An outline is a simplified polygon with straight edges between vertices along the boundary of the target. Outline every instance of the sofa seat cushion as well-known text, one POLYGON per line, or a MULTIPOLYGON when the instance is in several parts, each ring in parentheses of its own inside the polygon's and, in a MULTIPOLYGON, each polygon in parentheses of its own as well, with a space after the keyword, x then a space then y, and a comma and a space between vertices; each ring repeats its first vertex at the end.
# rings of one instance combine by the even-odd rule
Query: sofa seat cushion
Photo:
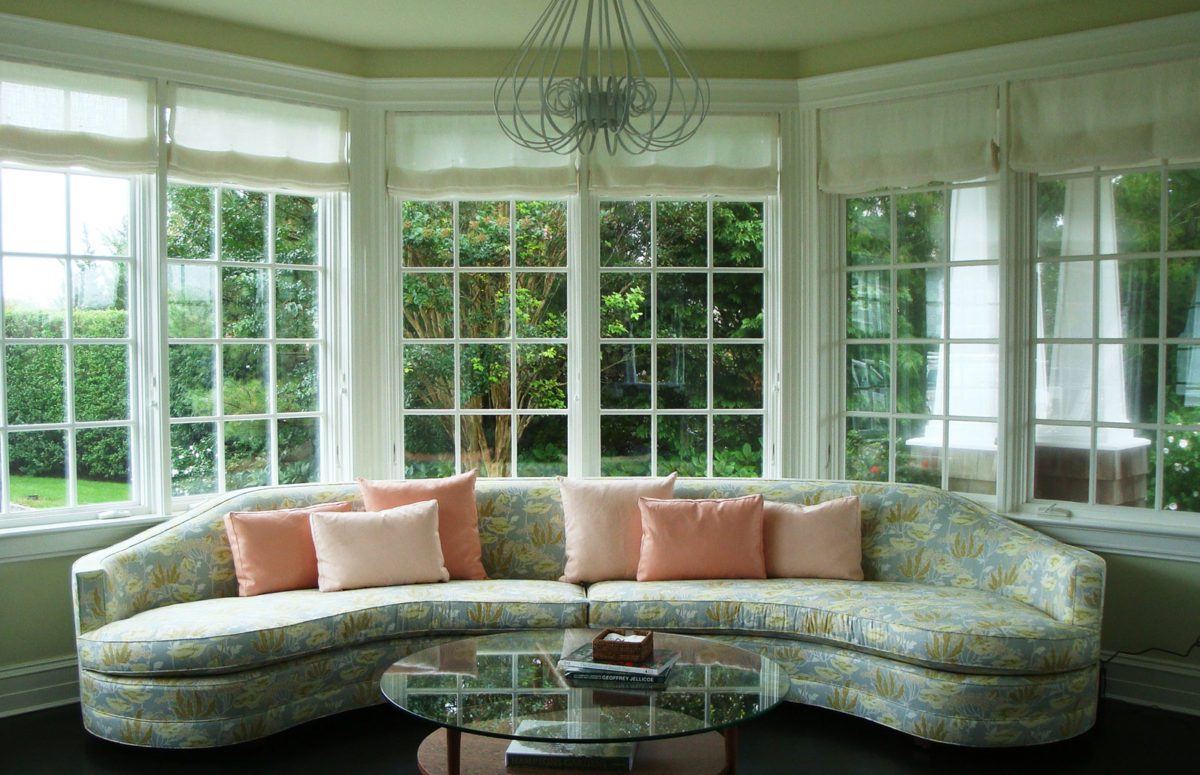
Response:
POLYGON ((583 588, 572 584, 537 580, 465 581, 372 588, 325 593, 314 590, 296 590, 251 597, 224 597, 177 604, 149 610, 80 635, 77 641, 81 667, 102 673, 137 675, 186 675, 234 672, 341 647, 402 636, 536 628, 586 627, 587 601, 583 588))
POLYGON ((834 644, 919 665, 957 672, 1029 674, 1055 673, 1089 666, 1099 658, 1099 639, 1095 630, 1061 623, 1036 608, 985 591, 907 583, 801 579, 642 582, 615 581, 593 584, 588 590, 591 627, 637 626, 682 632, 768 635, 834 644))

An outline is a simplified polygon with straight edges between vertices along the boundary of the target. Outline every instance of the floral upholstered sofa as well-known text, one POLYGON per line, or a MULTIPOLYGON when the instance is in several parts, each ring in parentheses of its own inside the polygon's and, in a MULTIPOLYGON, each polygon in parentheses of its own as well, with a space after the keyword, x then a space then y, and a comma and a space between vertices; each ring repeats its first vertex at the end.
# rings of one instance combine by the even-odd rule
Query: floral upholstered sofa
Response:
POLYGON ((631 625, 712 636, 767 655, 783 665, 793 681, 789 700, 853 714, 928 740, 972 746, 1015 746, 1051 742, 1081 734, 1093 725, 1097 702, 1098 656, 1105 567, 1100 558, 1009 521, 965 499, 925 486, 786 480, 679 480, 675 497, 726 497, 760 492, 769 500, 809 504, 853 494, 862 498, 865 582, 800 579, 596 583, 587 588, 558 581, 564 567, 563 515, 558 486, 553 480, 480 480, 476 491, 486 579, 322 593, 313 589, 240 597, 222 517, 226 512, 269 509, 360 498, 355 484, 263 487, 220 496, 177 518, 76 562, 73 571, 82 707, 86 728, 99 737, 128 744, 172 748, 219 746, 257 738, 321 716, 380 702, 379 677, 393 660, 464 634, 514 629, 631 625))

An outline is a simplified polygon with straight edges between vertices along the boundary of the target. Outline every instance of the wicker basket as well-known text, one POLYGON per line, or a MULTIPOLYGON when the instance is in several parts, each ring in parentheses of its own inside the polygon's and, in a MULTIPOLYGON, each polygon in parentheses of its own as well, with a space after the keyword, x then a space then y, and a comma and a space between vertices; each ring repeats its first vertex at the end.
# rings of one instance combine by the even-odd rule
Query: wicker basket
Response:
POLYGON ((649 660, 653 653, 653 632, 649 630, 617 628, 609 628, 604 630, 593 639, 592 657, 597 662, 620 663, 639 663, 649 660), (643 635, 646 637, 640 642, 628 642, 605 640, 605 636, 614 633, 622 635, 643 635))

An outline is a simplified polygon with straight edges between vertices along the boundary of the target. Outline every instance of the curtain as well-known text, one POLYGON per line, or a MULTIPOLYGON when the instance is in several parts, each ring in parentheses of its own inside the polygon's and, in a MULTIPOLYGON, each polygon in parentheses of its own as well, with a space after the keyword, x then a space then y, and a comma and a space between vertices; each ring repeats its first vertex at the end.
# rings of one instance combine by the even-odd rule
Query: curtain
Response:
POLYGON ((996 88, 988 86, 942 94, 821 110, 819 114, 819 139, 820 147, 818 184, 825 193, 854 194, 887 188, 921 185, 934 181, 945 182, 974 180, 997 172, 996 143, 998 120, 996 88))
POLYGON ((153 86, 149 81, 89 73, 0 60, 0 159, 37 165, 80 166, 101 172, 146 173, 155 171, 157 155, 153 86))
POLYGON ((603 151, 593 152, 589 158, 592 188, 600 194, 624 196, 655 194, 672 196, 687 195, 763 196, 777 193, 779 173, 779 129, 777 116, 753 115, 708 115, 694 137, 681 145, 655 153, 631 154, 622 150, 611 156, 603 151))
POLYGON ((216 182, 255 187, 295 189, 310 191, 343 191, 349 188, 349 168, 347 150, 347 113, 342 110, 271 100, 175 85, 171 101, 169 166, 173 176, 204 183, 216 182))
POLYGON ((1075 76, 1016 82, 1011 86, 1010 163, 1014 170, 1045 173, 1095 166, 1137 164, 1161 160, 1200 158, 1200 60, 1192 59, 1075 76))
POLYGON ((530 150, 514 142, 501 131, 494 115, 458 115, 407 113, 391 113, 388 117, 388 158, 387 187, 391 193, 412 198, 429 199, 540 196, 565 196, 575 192, 578 184, 575 157, 530 150))

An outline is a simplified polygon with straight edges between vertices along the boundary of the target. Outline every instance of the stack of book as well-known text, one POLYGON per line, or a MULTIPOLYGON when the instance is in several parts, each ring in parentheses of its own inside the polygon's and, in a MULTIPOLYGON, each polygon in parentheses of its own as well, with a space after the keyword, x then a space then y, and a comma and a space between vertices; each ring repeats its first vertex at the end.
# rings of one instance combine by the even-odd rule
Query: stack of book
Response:
POLYGON ((679 657, 678 652, 666 649, 655 649, 649 658, 640 662, 603 662, 593 659, 593 647, 591 643, 587 643, 560 659, 557 664, 559 670, 572 686, 616 689, 621 688, 654 689, 665 688, 669 670, 679 657))

